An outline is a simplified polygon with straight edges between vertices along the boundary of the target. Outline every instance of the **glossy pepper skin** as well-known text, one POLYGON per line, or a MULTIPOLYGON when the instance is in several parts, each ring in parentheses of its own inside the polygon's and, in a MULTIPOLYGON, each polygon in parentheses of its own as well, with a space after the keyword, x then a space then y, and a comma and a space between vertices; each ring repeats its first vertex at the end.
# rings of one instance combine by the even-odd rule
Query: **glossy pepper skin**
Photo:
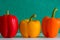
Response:
POLYGON ((35 20, 30 19, 34 16, 34 15, 29 19, 27 20, 22 20, 20 23, 20 29, 21 35, 25 38, 35 38, 39 36, 41 27, 40 22, 41 21, 35 20))
MULTIPOLYGON (((3 15, 2 18, 2 24, 1 31, 1 35, 5 38, 11 38, 15 36, 18 30, 18 18, 17 20, 16 16, 8 14, 9 15, 3 15)), ((8 12, 9 12, 9 11, 8 10, 8 12)))
POLYGON ((52 17, 53 18, 51 18, 47 16, 43 18, 42 23, 42 31, 45 37, 52 38, 56 37, 58 33, 59 28, 60 20, 59 20, 55 18, 54 17, 55 12, 54 11, 57 11, 56 7, 53 11, 52 17))

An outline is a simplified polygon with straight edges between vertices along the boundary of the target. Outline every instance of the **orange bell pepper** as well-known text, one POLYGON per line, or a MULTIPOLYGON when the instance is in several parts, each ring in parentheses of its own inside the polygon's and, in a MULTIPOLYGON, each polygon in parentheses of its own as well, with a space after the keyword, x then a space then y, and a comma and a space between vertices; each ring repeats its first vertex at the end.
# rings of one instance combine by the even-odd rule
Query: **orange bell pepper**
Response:
POLYGON ((43 18, 42 23, 42 31, 45 37, 53 38, 57 36, 59 28, 60 20, 59 20, 55 18, 54 19, 55 13, 57 10, 57 8, 54 8, 52 15, 52 17, 50 18, 47 16, 43 18))

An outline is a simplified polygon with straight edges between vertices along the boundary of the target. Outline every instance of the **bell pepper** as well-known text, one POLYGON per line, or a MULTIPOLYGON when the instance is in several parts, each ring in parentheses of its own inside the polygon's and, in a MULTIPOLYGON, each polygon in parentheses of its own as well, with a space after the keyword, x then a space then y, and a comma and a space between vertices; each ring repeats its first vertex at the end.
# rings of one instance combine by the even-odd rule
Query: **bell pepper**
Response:
POLYGON ((43 18, 42 23, 42 31, 45 37, 49 38, 53 38, 57 36, 59 29, 60 19, 59 21, 56 17, 55 19, 55 12, 59 9, 55 8, 53 9, 55 10, 53 10, 51 18, 47 16, 43 18))
POLYGON ((0 34, 1 32, 1 22, 2 16, 0 16, 0 34))
POLYGON ((11 38, 15 36, 18 30, 18 20, 16 16, 9 14, 9 11, 7 11, 7 14, 2 16, 2 22, 1 26, 2 24, 1 29, 1 35, 5 38, 11 38))
POLYGON ((40 28, 41 30, 40 26, 41 28, 40 21, 36 20, 32 20, 32 18, 36 17, 36 15, 34 13, 30 18, 30 19, 26 19, 21 21, 20 24, 20 32, 22 36, 22 37, 27 38, 34 38, 38 37, 40 33, 40 28))

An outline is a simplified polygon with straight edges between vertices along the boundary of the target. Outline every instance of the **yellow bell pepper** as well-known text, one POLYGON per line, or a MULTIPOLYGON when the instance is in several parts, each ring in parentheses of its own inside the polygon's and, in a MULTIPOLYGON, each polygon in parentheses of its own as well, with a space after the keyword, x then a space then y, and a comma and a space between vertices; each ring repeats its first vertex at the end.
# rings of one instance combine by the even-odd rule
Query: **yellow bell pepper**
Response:
POLYGON ((35 38, 39 36, 41 28, 40 21, 36 20, 32 20, 32 18, 36 17, 36 15, 34 13, 30 18, 30 19, 26 20, 28 19, 24 20, 21 21, 19 27, 20 25, 20 29, 21 35, 25 38, 35 38))

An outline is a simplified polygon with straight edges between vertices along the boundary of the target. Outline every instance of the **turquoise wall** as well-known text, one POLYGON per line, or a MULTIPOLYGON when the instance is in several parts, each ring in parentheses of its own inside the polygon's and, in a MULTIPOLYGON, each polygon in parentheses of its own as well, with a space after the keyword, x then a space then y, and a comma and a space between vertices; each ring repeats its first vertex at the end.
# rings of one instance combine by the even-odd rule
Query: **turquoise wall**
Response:
POLYGON ((57 12, 55 17, 58 18, 60 18, 60 0, 0 0, 0 16, 6 13, 7 10, 10 10, 10 14, 12 14, 16 16, 17 16, 19 22, 24 19, 29 18, 32 14, 36 13, 34 14, 38 14, 37 15, 36 19, 42 21, 42 18, 44 18, 44 16, 48 16, 51 17, 52 11, 54 7, 57 7, 58 8, 58 12, 57 12))

